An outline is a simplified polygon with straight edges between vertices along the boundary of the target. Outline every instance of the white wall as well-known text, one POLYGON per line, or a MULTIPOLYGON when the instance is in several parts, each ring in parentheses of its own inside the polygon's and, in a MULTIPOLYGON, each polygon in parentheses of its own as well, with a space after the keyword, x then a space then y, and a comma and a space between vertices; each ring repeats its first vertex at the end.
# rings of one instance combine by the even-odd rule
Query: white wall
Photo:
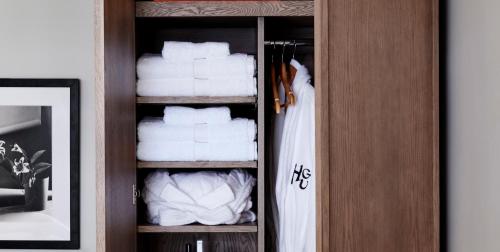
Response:
POLYGON ((500 0, 448 0, 449 12, 448 65, 449 157, 448 177, 449 181, 449 251, 456 252, 496 252, 500 251, 500 0))
POLYGON ((81 80, 81 251, 95 251, 96 230, 95 203, 95 139, 94 50, 94 16, 94 0, 0 0, 0 78, 77 78, 81 80))

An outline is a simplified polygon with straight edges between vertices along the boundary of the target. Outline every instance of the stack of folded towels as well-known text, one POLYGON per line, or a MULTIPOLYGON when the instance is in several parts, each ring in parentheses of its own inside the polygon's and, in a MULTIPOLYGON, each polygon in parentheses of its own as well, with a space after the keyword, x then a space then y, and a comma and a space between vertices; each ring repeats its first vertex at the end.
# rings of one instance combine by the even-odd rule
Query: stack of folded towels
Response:
POLYGON ((167 106, 164 111, 164 118, 144 118, 138 125, 137 159, 144 161, 252 161, 257 159, 256 128, 256 124, 254 120, 242 118, 231 119, 229 107, 217 107, 197 109, 187 107, 167 106))
POLYGON ((228 174, 221 172, 206 171, 193 173, 181 173, 171 174, 167 171, 157 171, 149 174, 145 180, 145 187, 143 191, 143 198, 147 206, 147 218, 150 223, 165 226, 173 226, 190 224, 196 222, 207 225, 232 224, 248 222, 252 222, 256 220, 256 215, 251 211, 252 203, 250 194, 255 183, 255 179, 245 171, 239 169, 233 170, 228 174))
POLYGON ((161 55, 146 54, 139 58, 137 65, 137 95, 142 96, 254 96, 257 92, 255 73, 255 60, 253 56, 245 54, 229 54, 229 43, 215 42, 196 43, 186 42, 166 41, 161 55))

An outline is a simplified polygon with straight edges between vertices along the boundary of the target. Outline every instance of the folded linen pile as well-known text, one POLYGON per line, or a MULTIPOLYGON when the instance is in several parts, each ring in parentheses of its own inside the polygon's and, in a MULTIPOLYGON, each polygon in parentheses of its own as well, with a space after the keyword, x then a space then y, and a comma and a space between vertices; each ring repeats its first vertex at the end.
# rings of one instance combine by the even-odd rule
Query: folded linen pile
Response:
POLYGON ((164 113, 164 118, 157 118, 151 117, 145 118, 138 124, 138 132, 137 159, 145 161, 251 161, 257 159, 256 124, 254 120, 242 118, 231 119, 229 107, 222 107, 195 109, 186 107, 166 106, 164 113))
POLYGON ((190 224, 196 222, 207 225, 230 224, 252 222, 256 220, 256 215, 250 210, 252 206, 252 202, 250 194, 255 183, 255 179, 245 171, 239 170, 232 170, 229 174, 221 172, 210 172, 206 171, 193 173, 181 173, 171 174, 166 171, 157 171, 149 174, 145 180, 145 187, 143 191, 143 198, 147 206, 147 218, 150 223, 165 226, 173 226, 190 224))
POLYGON ((255 72, 255 60, 253 56, 245 54, 234 54, 230 55, 228 43, 212 42, 199 43, 166 41, 161 55, 145 54, 140 57, 137 63, 137 94, 141 96, 252 96, 257 94, 255 72))

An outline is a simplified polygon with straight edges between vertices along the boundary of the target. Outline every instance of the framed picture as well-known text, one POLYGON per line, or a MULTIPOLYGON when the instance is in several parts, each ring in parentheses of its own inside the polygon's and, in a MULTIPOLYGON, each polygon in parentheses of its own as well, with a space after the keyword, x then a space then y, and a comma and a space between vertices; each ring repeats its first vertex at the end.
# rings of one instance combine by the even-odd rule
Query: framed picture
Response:
POLYGON ((80 245, 80 194, 79 190, 80 142, 80 121, 79 81, 72 79, 0 79, 0 249, 78 249, 80 245))

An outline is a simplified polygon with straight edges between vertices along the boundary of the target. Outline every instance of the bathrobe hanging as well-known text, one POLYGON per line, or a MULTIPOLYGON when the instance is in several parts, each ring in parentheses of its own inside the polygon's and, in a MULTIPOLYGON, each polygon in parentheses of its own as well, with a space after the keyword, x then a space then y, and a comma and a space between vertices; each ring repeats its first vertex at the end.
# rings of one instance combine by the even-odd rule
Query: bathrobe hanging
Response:
POLYGON ((311 78, 306 68, 293 59, 291 65, 297 69, 297 73, 293 82, 292 88, 297 98, 297 102, 294 106, 290 106, 286 112, 280 151, 276 184, 276 196, 279 214, 279 252, 316 252, 315 235, 316 228, 315 217, 315 120, 314 89, 310 82, 311 78))

